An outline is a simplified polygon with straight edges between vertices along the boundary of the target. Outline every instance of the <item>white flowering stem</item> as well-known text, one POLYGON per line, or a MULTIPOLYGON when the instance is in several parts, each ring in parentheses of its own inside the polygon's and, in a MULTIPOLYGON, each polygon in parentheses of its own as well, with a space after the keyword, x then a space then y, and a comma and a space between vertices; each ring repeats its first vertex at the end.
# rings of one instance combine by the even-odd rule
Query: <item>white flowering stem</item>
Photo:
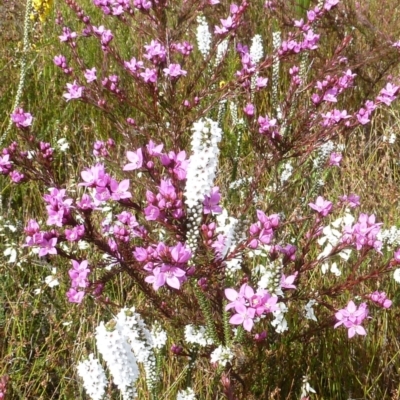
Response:
POLYGON ((272 106, 276 108, 278 120, 279 120, 280 108, 278 102, 278 94, 280 75, 280 61, 278 53, 278 49, 280 48, 281 44, 281 31, 276 31, 272 33, 273 39, 273 52, 274 50, 272 69, 272 106))
POLYGON ((231 183, 235 181, 236 181, 237 172, 240 155, 242 146, 241 147, 242 142, 244 126, 241 124, 236 127, 237 133, 236 149, 235 152, 234 161, 231 178, 231 183))
POLYGON ((228 100, 224 99, 220 101, 218 107, 218 114, 217 119, 219 127, 220 126, 222 126, 224 117, 225 117, 226 112, 227 108, 227 101, 228 100))
POLYGON ((101 400, 105 393, 105 389, 108 383, 104 370, 100 363, 98 359, 94 358, 94 354, 90 354, 87 360, 79 362, 77 366, 77 370, 78 374, 83 380, 83 385, 87 393, 92 400, 101 400))
MULTIPOLYGON (((27 70, 27 55, 29 50, 30 44, 29 38, 31 22, 30 21, 30 17, 32 10, 32 0, 26 0, 26 6, 24 20, 24 26, 23 47, 21 59, 20 64, 20 77, 19 81, 16 95, 14 101, 12 112, 13 113, 18 106, 20 102, 24 87, 27 70)), ((4 142, 8 135, 12 127, 13 122, 11 117, 11 115, 6 129, 0 139, 0 145, 4 142)))

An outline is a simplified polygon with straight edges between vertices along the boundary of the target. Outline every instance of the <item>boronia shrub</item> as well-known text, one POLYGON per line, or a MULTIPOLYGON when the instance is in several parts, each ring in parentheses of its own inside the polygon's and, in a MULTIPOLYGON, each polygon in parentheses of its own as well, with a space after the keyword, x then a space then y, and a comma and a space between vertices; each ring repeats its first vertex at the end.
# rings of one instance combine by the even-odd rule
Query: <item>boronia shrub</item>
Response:
MULTIPOLYGON (((350 192, 329 200, 324 194, 324 185, 342 162, 343 150, 337 139, 353 135, 357 128, 368 124, 375 110, 391 106, 400 91, 394 78, 370 98, 351 110, 345 101, 357 90, 357 78, 346 58, 349 35, 333 49, 331 57, 314 70, 313 59, 318 60, 322 20, 342 7, 338 0, 320 1, 286 32, 278 28, 275 2, 229 4, 215 0, 172 2, 161 0, 94 0, 92 4, 102 12, 85 11, 72 0, 65 0, 78 21, 65 21, 60 12, 56 19, 66 54, 55 54, 53 61, 65 78, 65 102, 83 102, 99 109, 112 121, 116 130, 107 141, 93 139, 93 151, 79 177, 63 182, 56 172, 56 152, 49 143, 39 141, 34 117, 22 107, 15 109, 11 117, 19 137, 1 152, 0 171, 17 185, 34 179, 42 184, 47 220, 30 219, 26 225, 24 247, 39 257, 67 259, 70 265, 66 298, 70 303, 84 303, 88 297, 109 306, 115 306, 107 293, 108 283, 123 275, 152 307, 135 308, 126 303, 111 321, 101 322, 94 332, 100 360, 91 354, 87 360, 76 360, 86 393, 93 399, 102 399, 111 380, 125 399, 141 396, 135 385, 141 373, 145 376, 148 392, 141 397, 159 399, 163 392, 176 399, 213 398, 224 395, 228 399, 268 398, 274 389, 263 386, 270 367, 264 363, 258 348, 270 349, 292 330, 300 332, 296 340, 336 327, 338 339, 346 340, 368 335, 369 320, 393 305, 384 292, 385 275, 400 281, 400 252, 395 241, 390 242, 378 218, 363 208, 359 195, 350 192), (164 386, 161 373, 166 358, 185 359, 183 376, 172 389, 164 386), (247 28, 251 13, 263 13, 277 29, 250 34, 247 28), (212 375, 210 388, 203 385, 193 366, 200 365, 212 375), (299 198, 293 198, 291 189, 301 177, 305 183, 299 198), (85 49, 97 44, 101 55, 95 62, 85 49), (118 35, 129 42, 130 54, 122 52, 118 35), (313 278, 318 277, 319 287, 313 287, 313 278)), ((312 376, 306 376, 292 387, 302 399, 313 395, 312 376)))

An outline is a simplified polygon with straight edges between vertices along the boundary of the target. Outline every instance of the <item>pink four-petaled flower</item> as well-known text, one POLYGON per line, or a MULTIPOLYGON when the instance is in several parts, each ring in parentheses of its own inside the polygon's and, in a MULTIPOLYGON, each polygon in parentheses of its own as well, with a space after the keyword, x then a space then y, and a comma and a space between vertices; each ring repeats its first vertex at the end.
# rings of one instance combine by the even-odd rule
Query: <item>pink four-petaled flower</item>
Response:
POLYGON ((318 196, 315 203, 309 203, 308 205, 314 210, 318 212, 321 216, 325 217, 331 212, 332 208, 332 202, 325 200, 322 196, 318 196))
POLYGON ((335 313, 335 316, 338 321, 334 326, 334 328, 344 325, 348 330, 348 337, 351 338, 355 336, 355 334, 362 335, 366 335, 366 332, 363 326, 361 325, 363 321, 368 315, 368 309, 366 303, 361 303, 358 308, 353 301, 350 301, 346 308, 342 309, 335 313))

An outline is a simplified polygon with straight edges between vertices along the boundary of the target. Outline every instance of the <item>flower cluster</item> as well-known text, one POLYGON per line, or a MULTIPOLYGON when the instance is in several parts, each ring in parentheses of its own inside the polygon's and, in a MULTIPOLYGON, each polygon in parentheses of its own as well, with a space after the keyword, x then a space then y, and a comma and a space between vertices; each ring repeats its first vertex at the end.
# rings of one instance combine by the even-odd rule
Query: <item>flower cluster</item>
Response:
POLYGON ((203 347, 208 346, 213 344, 213 341, 207 335, 205 327, 203 326, 196 327, 192 325, 186 325, 184 331, 185 341, 190 344, 194 344, 194 345, 203 347))
POLYGON ((26 234, 26 246, 31 246, 37 248, 39 248, 38 252, 39 258, 47 255, 53 255, 57 254, 56 246, 58 239, 58 233, 54 230, 48 232, 44 231, 40 231, 40 227, 36 220, 30 219, 28 223, 24 230, 26 234))
POLYGON ((252 330, 254 323, 254 319, 268 313, 278 310, 277 303, 279 299, 275 296, 271 296, 266 290, 258 289, 256 293, 248 284, 243 284, 238 292, 231 288, 225 289, 225 295, 228 300, 230 300, 230 303, 226 305, 225 310, 234 309, 236 313, 230 318, 229 322, 234 325, 243 325, 244 329, 250 332, 252 330))
POLYGON ((158 220, 162 221, 166 220, 168 216, 172 216, 172 218, 179 219, 184 215, 183 204, 182 200, 178 196, 177 191, 171 179, 162 179, 158 188, 158 193, 156 194, 149 190, 146 191, 147 207, 144 209, 145 217, 148 221, 154 221, 158 220))
POLYGON ((72 303, 81 303, 83 299, 85 292, 75 290, 78 288, 86 288, 89 284, 87 277, 89 276, 90 270, 88 267, 88 262, 89 261, 85 260, 80 263, 76 260, 72 260, 72 267, 69 271, 69 275, 71 279, 71 287, 67 293, 68 300, 72 303))
POLYGON ((170 247, 161 242, 155 247, 149 247, 145 248, 141 247, 136 247, 133 253, 136 260, 145 263, 143 269, 151 275, 146 277, 145 281, 152 284, 155 291, 166 284, 175 289, 179 289, 182 283, 187 279, 186 274, 191 272, 187 268, 187 264, 191 257, 191 252, 189 248, 180 243, 174 246, 170 247))
MULTIPOLYGON (((96 329, 96 341, 97 347, 102 356, 105 361, 113 379, 114 384, 119 388, 124 399, 131 399, 135 394, 135 390, 134 386, 139 376, 138 362, 142 364, 146 373, 146 379, 150 391, 156 383, 158 378, 156 373, 155 356, 154 349, 164 346, 155 343, 152 333, 148 330, 140 315, 135 312, 135 307, 128 309, 122 309, 114 318, 105 325, 103 321, 96 329)), ((101 372, 96 376, 94 373, 94 368, 88 371, 88 363, 80 364, 80 371, 92 372, 91 376, 83 379, 86 381, 85 388, 97 394, 101 393, 101 389, 104 385, 104 378, 101 372)), ((98 362, 93 361, 89 364, 97 366, 98 362)))
POLYGON ((387 298, 386 293, 384 292, 375 291, 368 296, 368 298, 376 304, 386 309, 391 307, 392 303, 392 301, 391 300, 387 298))
POLYGON ((383 243, 376 238, 381 228, 382 223, 376 223, 374 214, 369 215, 361 213, 359 217, 357 222, 353 225, 346 225, 343 231, 342 242, 347 244, 351 244, 355 246, 359 250, 366 247, 373 248, 377 251, 380 252, 383 243))
POLYGON ((241 3, 243 4, 239 6, 235 4, 231 4, 230 7, 230 15, 225 19, 220 19, 221 25, 220 27, 216 26, 214 32, 215 34, 219 35, 223 35, 237 28, 240 22, 240 16, 245 10, 247 3, 241 3))
POLYGON ((274 235, 274 231, 279 227, 279 215, 275 214, 269 215, 271 216, 266 216, 264 212, 260 210, 257 210, 257 214, 258 222, 251 224, 249 231, 251 240, 248 247, 255 249, 262 244, 270 245, 272 241, 274 235))
POLYGON ((139 371, 136 358, 133 353, 126 337, 116 325, 114 329, 112 325, 108 327, 102 322, 96 329, 96 338, 97 348, 106 362, 109 369, 114 379, 113 380, 115 384, 121 392, 124 399, 130 399, 134 396, 135 392, 133 385, 139 377, 139 371))

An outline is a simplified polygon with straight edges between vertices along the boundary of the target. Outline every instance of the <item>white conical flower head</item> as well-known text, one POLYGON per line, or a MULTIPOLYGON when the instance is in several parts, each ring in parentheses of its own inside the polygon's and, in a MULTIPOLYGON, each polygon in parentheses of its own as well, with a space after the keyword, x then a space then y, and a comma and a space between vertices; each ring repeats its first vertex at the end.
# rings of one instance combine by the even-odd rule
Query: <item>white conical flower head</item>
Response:
POLYGON ((253 63, 257 64, 263 57, 263 50, 262 39, 261 35, 255 35, 252 39, 252 43, 250 49, 250 56, 253 63))
POLYGON ((202 55, 205 60, 210 51, 211 47, 211 36, 207 22, 204 16, 198 16, 197 19, 198 27, 197 25, 196 36, 198 48, 202 55))
POLYGON ((189 159, 189 164, 187 170, 187 176, 185 192, 185 203, 190 208, 202 203, 206 195, 209 196, 213 187, 218 161, 219 151, 218 144, 221 140, 223 131, 219 128, 218 123, 208 118, 195 122, 192 129, 193 133, 191 144, 192 150, 192 154, 189 159))
POLYGON ((104 370, 100 363, 98 359, 94 358, 94 354, 90 354, 87 360, 78 363, 77 368, 78 375, 82 378, 83 382, 83 387, 85 388, 86 392, 92 400, 101 400, 105 393, 105 389, 108 383, 104 370))
POLYGON ((131 399, 135 394, 134 386, 139 376, 139 371, 136 359, 126 338, 118 329, 110 330, 102 322, 96 329, 96 341, 97 347, 107 364, 107 366, 113 378, 113 381, 120 391, 124 399, 131 399))

